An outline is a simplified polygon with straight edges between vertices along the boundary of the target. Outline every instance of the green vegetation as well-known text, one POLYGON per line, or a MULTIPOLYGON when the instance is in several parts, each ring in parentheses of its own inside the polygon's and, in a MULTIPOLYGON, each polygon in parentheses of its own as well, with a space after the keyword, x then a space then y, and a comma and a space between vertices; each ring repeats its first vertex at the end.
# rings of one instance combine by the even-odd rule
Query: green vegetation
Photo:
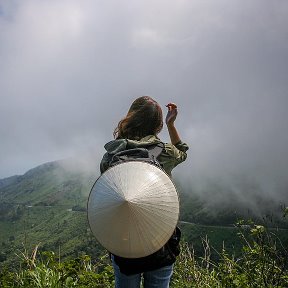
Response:
MULTIPOLYGON (((99 244, 91 233, 87 221, 86 204, 90 189, 97 176, 90 171, 72 168, 64 163, 52 162, 37 167, 20 176, 15 176, 0 180, 0 287, 113 287, 113 271, 105 251, 99 244), (30 254, 26 251, 35 251, 30 254)), ((268 213, 261 219, 254 218, 250 210, 246 213, 235 207, 228 209, 224 205, 222 210, 213 209, 204 203, 190 190, 184 190, 180 188, 181 213, 180 222, 183 237, 182 252, 175 266, 172 287, 288 287, 287 281, 288 257, 287 253, 288 241, 287 224, 288 208, 284 209, 284 217, 276 217, 277 221, 268 213), (238 223, 239 228, 232 224, 238 219, 257 219, 258 226, 246 221, 238 223)))
POLYGON ((4 232, 0 237, 2 241, 0 243, 1 250, 0 259, 0 267, 4 265, 8 266, 12 266, 16 259, 15 251, 20 250, 24 247, 29 250, 36 246, 39 242, 42 251, 44 250, 57 252, 60 250, 63 258, 72 258, 84 253, 96 257, 103 253, 103 249, 92 235, 88 226, 86 212, 78 211, 74 211, 68 206, 56 206, 52 207, 40 206, 25 208, 22 218, 18 221, 13 222, 5 221, 0 221, 0 229, 4 232))
POLYGON ((241 246, 241 250, 238 256, 233 253, 228 253, 224 246, 220 252, 213 250, 220 255, 216 263, 211 258, 212 248, 210 247, 208 238, 202 239, 204 256, 196 259, 194 251, 187 244, 182 247, 182 252, 180 256, 175 270, 173 283, 177 283, 176 287, 225 287, 230 288, 243 287, 288 287, 288 252, 283 246, 283 244, 274 232, 268 231, 263 225, 256 225, 250 221, 247 223, 243 221, 238 221, 238 241, 241 246))
MULTIPOLYGON (((247 287, 274 287, 283 288, 288 286, 288 251, 281 247, 281 243, 274 233, 268 232, 264 226, 249 223, 239 222, 238 240, 242 243, 241 255, 236 258, 234 254, 229 254, 224 248, 219 252, 219 261, 215 262, 211 260, 211 249, 207 238, 203 239, 203 243, 204 257, 196 257, 193 249, 186 242, 182 242, 182 251, 175 265, 171 286, 172 288, 203 287, 228 287, 226 288, 247 287), (246 224, 250 227, 247 231, 246 224)), ((29 256, 26 250, 20 254, 21 264, 16 271, 1 270, 0 275, 0 286, 4 288, 17 287, 37 287, 42 288, 46 287, 57 288, 63 287, 67 288, 74 287, 114 287, 114 283, 113 270, 107 255, 103 256, 92 262, 90 257, 86 255, 62 262, 53 252, 46 252, 38 253, 38 245, 29 256)))
POLYGON ((4 265, 13 265, 15 258, 15 250, 22 249, 23 245, 28 249, 35 247, 37 243, 41 243, 41 250, 57 251, 61 248, 61 253, 63 258, 76 257, 84 251, 94 257, 104 252, 91 234, 87 223, 86 206, 87 198, 91 187, 97 176, 92 173, 77 167, 71 168, 70 161, 67 165, 64 161, 47 163, 30 170, 23 175, 0 180, 0 267, 4 265))
POLYGON ((96 263, 93 265, 89 256, 85 255, 63 262, 56 256, 54 252, 43 252, 38 255, 38 247, 37 245, 30 256, 26 250, 19 255, 21 262, 20 268, 16 271, 2 270, 0 273, 0 286, 4 288, 19 287, 44 288, 49 287, 54 288, 67 287, 113 287, 113 269, 109 263, 108 265, 108 257, 106 255, 98 259, 96 263))
MULTIPOLYGON (((236 258, 236 256, 240 255, 244 244, 239 241, 239 228, 234 225, 226 226, 222 226, 200 225, 188 223, 180 223, 180 227, 182 231, 184 241, 188 243, 193 246, 193 250, 196 256, 203 257, 203 239, 208 239, 211 250, 211 259, 218 262, 220 254, 216 251, 221 251, 225 246, 225 251, 230 254, 234 254, 236 258)), ((288 229, 280 229, 267 227, 267 232, 272 234, 281 241, 284 247, 288 247, 288 229)), ((245 231, 251 229, 252 223, 251 225, 249 220, 246 224, 242 224, 242 229, 245 231)))

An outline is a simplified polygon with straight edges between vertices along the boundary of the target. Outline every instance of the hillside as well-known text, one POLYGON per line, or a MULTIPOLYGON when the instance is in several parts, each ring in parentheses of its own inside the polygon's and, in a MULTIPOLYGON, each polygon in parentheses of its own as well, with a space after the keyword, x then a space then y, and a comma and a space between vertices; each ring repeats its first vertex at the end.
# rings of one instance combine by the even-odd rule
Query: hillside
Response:
MULTIPOLYGON (((97 257, 102 254, 103 250, 94 238, 89 229, 86 216, 86 203, 91 187, 99 175, 97 167, 86 167, 79 165, 73 159, 46 163, 30 170, 23 175, 14 176, 0 180, 0 244, 1 248, 0 263, 5 264, 11 263, 16 259, 15 252, 25 249, 31 249, 40 243, 40 250, 53 250, 61 254, 61 257, 74 257, 86 253, 93 257, 97 257)), ((233 226, 237 218, 250 217, 251 213, 245 214, 245 209, 238 208, 217 210, 213 209, 207 209, 204 202, 191 191, 186 190, 178 183, 181 205, 181 225, 183 232, 183 237, 196 248, 196 252, 201 251, 201 239, 208 235, 213 241, 212 245, 220 250, 224 240, 229 250, 238 249, 235 244, 235 237, 237 237, 237 231, 233 226)), ((280 232, 283 237, 288 241, 285 233, 280 232)))
POLYGON ((22 176, 15 176, 0 180, 0 195, 2 202, 15 204, 56 206, 57 205, 83 205, 89 193, 89 189, 98 175, 94 175, 90 172, 67 168, 68 163, 64 161, 57 161, 44 164, 30 170, 22 176))
POLYGON ((19 249, 30 248, 40 243, 40 247, 44 250, 54 250, 60 247, 63 258, 67 255, 73 256, 83 250, 84 245, 89 246, 91 241, 91 246, 96 248, 93 255, 97 254, 97 247, 99 246, 91 234, 86 221, 86 201, 89 194, 90 188, 98 175, 93 175, 84 170, 71 168, 69 165, 70 160, 47 163, 39 166, 30 170, 22 176, 16 176, 1 180, 0 197, 0 239, 1 251, 0 260, 4 261, 7 260, 12 261, 15 257, 14 253, 19 249))

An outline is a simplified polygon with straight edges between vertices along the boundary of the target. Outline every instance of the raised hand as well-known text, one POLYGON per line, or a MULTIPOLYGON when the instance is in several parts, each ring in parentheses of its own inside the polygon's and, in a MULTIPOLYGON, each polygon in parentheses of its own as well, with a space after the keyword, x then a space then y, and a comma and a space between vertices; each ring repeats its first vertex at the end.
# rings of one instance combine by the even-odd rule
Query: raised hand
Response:
POLYGON ((168 111, 167 113, 165 123, 166 121, 166 125, 173 124, 176 119, 178 113, 177 109, 177 105, 174 103, 169 103, 165 106, 168 107, 168 111))

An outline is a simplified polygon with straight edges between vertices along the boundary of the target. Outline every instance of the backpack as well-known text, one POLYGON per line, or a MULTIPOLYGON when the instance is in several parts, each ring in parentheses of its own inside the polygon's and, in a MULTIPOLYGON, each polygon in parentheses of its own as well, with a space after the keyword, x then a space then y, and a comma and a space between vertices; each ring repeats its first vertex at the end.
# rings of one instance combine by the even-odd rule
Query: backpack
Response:
POLYGON ((121 272, 126 275, 131 275, 141 273, 158 269, 165 266, 172 265, 176 261, 176 257, 180 254, 180 249, 179 244, 181 236, 181 229, 177 226, 172 235, 166 244, 160 249, 154 253, 145 257, 137 258, 124 258, 119 256, 113 255, 111 257, 118 266, 121 272))
MULTIPOLYGON (((176 227, 173 234, 165 245, 160 249, 154 253, 145 257, 137 258, 126 258, 114 255, 111 255, 111 257, 118 266, 122 274, 129 275, 136 274, 161 268, 168 265, 172 265, 176 260, 176 257, 180 254, 179 244, 181 236, 181 232, 179 227, 176 227)), ((109 167, 111 167, 124 162, 131 161, 142 161, 150 163, 162 169, 162 166, 157 159, 157 158, 161 153, 165 145, 161 142, 160 143, 151 145, 144 148, 136 148, 124 150, 110 156, 109 163, 109 167)))
POLYGON ((160 143, 151 145, 146 148, 140 147, 142 148, 136 148, 124 150, 116 153, 112 155, 110 155, 109 167, 116 166, 114 165, 118 164, 129 161, 142 161, 147 162, 156 166, 162 169, 162 166, 157 159, 157 158, 161 153, 164 147, 164 145, 161 141, 160 143))

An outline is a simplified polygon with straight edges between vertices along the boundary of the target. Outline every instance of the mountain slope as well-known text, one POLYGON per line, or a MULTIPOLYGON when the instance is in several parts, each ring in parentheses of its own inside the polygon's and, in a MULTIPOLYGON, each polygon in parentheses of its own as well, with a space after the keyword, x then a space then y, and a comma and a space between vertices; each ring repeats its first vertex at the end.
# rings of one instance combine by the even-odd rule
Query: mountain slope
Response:
MULTIPOLYGON (((93 175, 96 169, 88 170, 76 165, 72 160, 63 160, 43 164, 30 170, 22 176, 15 176, 0 180, 0 236, 1 254, 0 259, 5 260, 13 261, 15 252, 19 249, 28 249, 40 243, 42 249, 53 250, 57 250, 61 249, 62 256, 71 255, 75 256, 76 251, 82 251, 84 246, 95 247, 96 250, 99 246, 94 238, 90 233, 86 217, 86 202, 91 188, 98 175, 93 175)), ((92 256, 99 253, 97 251, 91 251, 92 256)))
POLYGON ((0 187, 0 198, 3 202, 16 204, 35 205, 45 204, 46 205, 76 205, 83 204, 89 193, 91 187, 96 178, 97 177, 90 172, 86 173, 80 170, 70 170, 64 167, 65 161, 60 161, 56 162, 52 162, 44 164, 30 170, 22 176, 16 176, 1 180, 2 185, 0 187))
MULTIPOLYGON (((53 250, 65 257, 76 256, 80 253, 87 253, 93 257, 103 254, 103 249, 97 242, 91 233, 87 221, 86 204, 91 187, 99 175, 98 162, 94 161, 95 165, 83 165, 83 162, 70 159, 46 163, 30 170, 23 175, 14 176, 0 180, 0 262, 8 264, 16 260, 15 254, 18 250, 31 249, 40 243, 40 250, 53 250)), ((243 212, 247 207, 241 207, 236 211, 235 205, 230 209, 226 206, 221 210, 212 209, 192 191, 188 188, 182 189, 180 183, 175 183, 180 192, 181 213, 180 220, 194 223, 188 227, 182 222, 184 238, 195 245, 196 241, 201 247, 201 237, 211 235, 221 250, 222 241, 226 240, 226 245, 232 248, 237 232, 232 225, 237 219, 247 215, 243 212), (211 225, 219 225, 214 230, 211 225), (224 225, 229 228, 221 227, 224 225)), ((247 216, 252 217, 251 213, 247 216)))

